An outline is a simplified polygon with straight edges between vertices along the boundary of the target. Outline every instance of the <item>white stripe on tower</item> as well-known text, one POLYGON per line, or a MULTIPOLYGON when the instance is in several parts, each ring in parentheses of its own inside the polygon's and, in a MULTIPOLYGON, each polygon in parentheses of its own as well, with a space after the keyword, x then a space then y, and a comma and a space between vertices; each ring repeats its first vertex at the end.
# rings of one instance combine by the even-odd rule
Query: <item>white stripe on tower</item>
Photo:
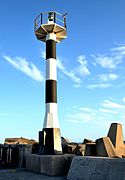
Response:
POLYGON ((57 61, 55 59, 51 58, 49 59, 47 59, 46 64, 46 80, 51 80, 49 79, 54 80, 56 81, 57 79, 57 61))

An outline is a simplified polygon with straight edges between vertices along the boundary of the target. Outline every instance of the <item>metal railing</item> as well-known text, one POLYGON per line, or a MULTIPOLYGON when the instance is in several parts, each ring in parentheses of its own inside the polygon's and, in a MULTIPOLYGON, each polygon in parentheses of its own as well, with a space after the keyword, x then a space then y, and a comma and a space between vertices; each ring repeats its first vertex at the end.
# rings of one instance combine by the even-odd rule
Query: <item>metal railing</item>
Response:
POLYGON ((59 25, 64 27, 65 29, 66 27, 66 19, 67 13, 66 13, 63 15, 57 12, 53 11, 51 12, 43 12, 41 13, 35 18, 34 23, 34 31, 35 31, 43 24, 48 24, 48 20, 53 21, 53 23, 55 23, 59 25))

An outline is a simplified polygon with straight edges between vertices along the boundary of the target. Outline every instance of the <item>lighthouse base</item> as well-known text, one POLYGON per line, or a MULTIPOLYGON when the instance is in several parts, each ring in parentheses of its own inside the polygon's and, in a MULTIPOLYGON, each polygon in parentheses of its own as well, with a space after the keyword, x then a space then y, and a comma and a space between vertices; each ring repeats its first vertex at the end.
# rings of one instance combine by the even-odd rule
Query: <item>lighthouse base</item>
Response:
POLYGON ((43 128, 43 131, 39 131, 39 146, 40 144, 39 153, 41 155, 55 155, 62 154, 62 147, 61 140, 60 129, 58 128, 43 128))

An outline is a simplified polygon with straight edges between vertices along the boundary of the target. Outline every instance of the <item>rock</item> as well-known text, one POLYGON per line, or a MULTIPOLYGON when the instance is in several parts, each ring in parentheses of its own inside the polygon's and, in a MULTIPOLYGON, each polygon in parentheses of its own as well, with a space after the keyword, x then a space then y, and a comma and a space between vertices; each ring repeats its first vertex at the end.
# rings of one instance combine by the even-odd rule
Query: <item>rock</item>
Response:
POLYGON ((5 140, 4 144, 32 144, 30 145, 37 143, 36 141, 32 139, 27 139, 22 137, 20 138, 5 138, 5 140))

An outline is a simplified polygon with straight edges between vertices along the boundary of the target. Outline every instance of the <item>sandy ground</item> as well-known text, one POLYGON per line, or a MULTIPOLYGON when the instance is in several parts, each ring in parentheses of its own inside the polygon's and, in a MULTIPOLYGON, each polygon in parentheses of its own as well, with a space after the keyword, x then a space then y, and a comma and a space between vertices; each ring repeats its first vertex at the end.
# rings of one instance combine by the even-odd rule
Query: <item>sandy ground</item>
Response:
POLYGON ((66 178, 64 177, 52 177, 46 176, 39 174, 23 170, 24 169, 11 169, 1 170, 0 168, 0 180, 66 180, 66 178))

